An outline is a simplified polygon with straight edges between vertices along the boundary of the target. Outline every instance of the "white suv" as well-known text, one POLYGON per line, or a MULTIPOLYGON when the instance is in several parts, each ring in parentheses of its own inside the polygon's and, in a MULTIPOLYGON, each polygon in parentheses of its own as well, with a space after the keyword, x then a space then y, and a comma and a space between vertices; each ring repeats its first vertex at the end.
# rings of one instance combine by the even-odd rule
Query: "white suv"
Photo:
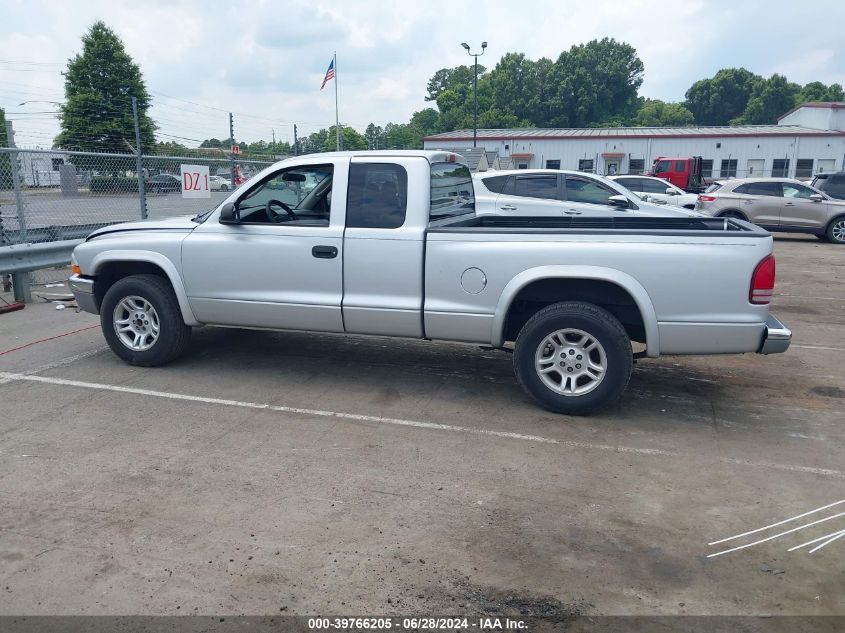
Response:
POLYGON ((689 193, 662 178, 636 175, 609 176, 609 178, 618 184, 628 189, 644 200, 661 204, 668 204, 689 209, 694 209, 697 201, 697 194, 689 193))
POLYGON ((476 214, 481 215, 558 216, 565 215, 604 216, 608 215, 621 216, 641 215, 646 216, 679 217, 699 216, 696 212, 665 204, 660 205, 645 201, 611 180, 594 174, 563 170, 521 170, 490 171, 474 174, 476 214))

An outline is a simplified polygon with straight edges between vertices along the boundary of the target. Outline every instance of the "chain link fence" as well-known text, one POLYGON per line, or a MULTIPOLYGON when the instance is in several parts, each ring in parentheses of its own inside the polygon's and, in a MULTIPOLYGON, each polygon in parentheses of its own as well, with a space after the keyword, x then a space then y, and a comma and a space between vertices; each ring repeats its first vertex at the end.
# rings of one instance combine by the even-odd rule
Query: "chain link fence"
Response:
MULTIPOLYGON (((3 270, 4 248, 8 247, 80 240, 97 228, 116 223, 196 214, 211 208, 227 197, 238 185, 274 162, 275 157, 252 157, 234 160, 230 157, 184 156, 138 156, 133 153, 108 153, 12 148, 0 148, 0 281, 6 290, 10 283, 3 270), (182 197, 182 165, 208 166, 210 198, 182 197)), ((68 276, 65 267, 46 267, 32 273, 38 283, 49 283, 68 276)), ((12 275, 20 286, 31 283, 31 274, 12 275)))

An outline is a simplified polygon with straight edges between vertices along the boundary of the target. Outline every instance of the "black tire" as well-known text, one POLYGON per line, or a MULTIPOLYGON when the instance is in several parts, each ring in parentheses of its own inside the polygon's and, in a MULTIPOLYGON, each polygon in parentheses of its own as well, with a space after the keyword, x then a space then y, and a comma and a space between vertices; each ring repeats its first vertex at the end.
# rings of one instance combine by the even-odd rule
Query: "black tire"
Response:
POLYGON ((165 364, 175 359, 184 352, 190 342, 191 328, 184 323, 176 296, 168 280, 159 276, 144 274, 129 276, 118 280, 106 293, 100 308, 101 325, 105 339, 114 353, 129 364, 148 367, 165 364), (137 296, 149 302, 155 310, 159 323, 159 336, 148 350, 132 350, 123 343, 116 330, 114 322, 114 310, 123 299, 132 296, 137 296))
MULTIPOLYGON (((514 369, 518 381, 525 391, 543 407, 553 412, 574 415, 586 415, 616 405, 626 388, 633 368, 633 354, 630 340, 622 324, 606 310, 593 304, 581 302, 561 302, 546 307, 530 318, 518 335, 514 353, 514 369), (557 331, 569 328, 579 330, 596 340, 604 351, 606 366, 603 377, 593 389, 581 395, 564 395, 553 390, 544 381, 535 365, 535 356, 546 337, 557 331)), ((558 373, 556 367, 551 373, 558 373)), ((560 373, 561 378, 566 374, 560 373)))
POLYGON ((220 190, 224 192, 227 192, 229 189, 230 188, 226 185, 221 185, 220 190))
POLYGON ((829 242, 840 245, 845 244, 845 216, 840 216, 833 219, 828 226, 825 235, 829 242))

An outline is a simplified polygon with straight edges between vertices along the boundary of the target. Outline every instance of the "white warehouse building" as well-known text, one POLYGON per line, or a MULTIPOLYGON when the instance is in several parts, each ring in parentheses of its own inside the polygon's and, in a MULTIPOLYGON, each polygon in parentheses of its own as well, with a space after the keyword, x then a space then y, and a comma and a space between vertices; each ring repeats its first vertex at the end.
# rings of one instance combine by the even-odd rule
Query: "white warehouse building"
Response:
MULTIPOLYGON (((588 171, 606 175, 648 172, 655 158, 702 156, 704 177, 784 176, 808 179, 818 173, 845 170, 845 103, 816 102, 803 104, 780 117, 777 125, 658 128, 638 127, 618 128, 546 129, 540 128, 478 129, 477 148, 497 154, 499 164, 520 168, 543 168, 588 171)), ((424 139, 424 149, 466 150, 472 146, 473 130, 458 130, 429 136, 424 139)), ((479 170, 486 165, 482 160, 479 170)))

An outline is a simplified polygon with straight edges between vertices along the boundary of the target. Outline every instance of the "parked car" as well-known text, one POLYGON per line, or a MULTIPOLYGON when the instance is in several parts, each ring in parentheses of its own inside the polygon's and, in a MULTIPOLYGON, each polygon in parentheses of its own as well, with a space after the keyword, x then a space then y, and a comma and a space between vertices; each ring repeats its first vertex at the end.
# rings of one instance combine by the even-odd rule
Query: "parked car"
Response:
POLYGON ((181 192, 182 184, 181 177, 170 174, 159 174, 150 178, 147 187, 148 190, 155 193, 160 193, 181 192))
POLYGON ((812 186, 832 198, 845 200, 845 172, 832 173, 817 174, 812 181, 812 186))
POLYGON ((231 184, 231 180, 223 177, 214 175, 209 177, 209 182, 211 191, 228 191, 232 188, 231 184))
POLYGON ((482 216, 487 214, 529 216, 563 215, 570 216, 641 216, 690 217, 694 212, 663 204, 659 205, 645 201, 613 181, 598 175, 575 171, 542 169, 538 170, 521 169, 479 173, 474 175, 476 213, 482 216))
POLYGON ((637 357, 669 354, 780 353, 788 348, 792 333, 768 312, 775 276, 772 235, 748 223, 700 217, 538 217, 475 216, 473 177, 459 155, 441 151, 365 152, 332 153, 291 158, 266 168, 216 208, 195 217, 120 224, 97 230, 74 249, 70 285, 81 309, 100 315, 103 334, 114 353, 130 364, 152 367, 173 360, 186 350, 193 326, 214 325, 264 329, 285 329, 482 343, 499 349, 514 341, 513 360, 517 381, 540 405, 559 413, 582 414, 615 404, 626 388, 634 360, 632 340, 645 345, 637 357), (281 202, 268 184, 278 179, 292 183, 319 182, 296 206, 281 202), (333 195, 333 174, 343 183, 333 195))
POLYGON ((623 175, 621 176, 608 176, 609 179, 630 190, 645 201, 661 204, 668 204, 689 209, 694 209, 697 201, 697 194, 684 192, 684 190, 661 178, 637 175, 623 175))
POLYGON ((709 216, 738 218, 755 223, 770 231, 810 233, 838 244, 845 244, 845 201, 837 200, 798 180, 785 178, 746 178, 714 182, 698 199, 696 209, 709 216))

